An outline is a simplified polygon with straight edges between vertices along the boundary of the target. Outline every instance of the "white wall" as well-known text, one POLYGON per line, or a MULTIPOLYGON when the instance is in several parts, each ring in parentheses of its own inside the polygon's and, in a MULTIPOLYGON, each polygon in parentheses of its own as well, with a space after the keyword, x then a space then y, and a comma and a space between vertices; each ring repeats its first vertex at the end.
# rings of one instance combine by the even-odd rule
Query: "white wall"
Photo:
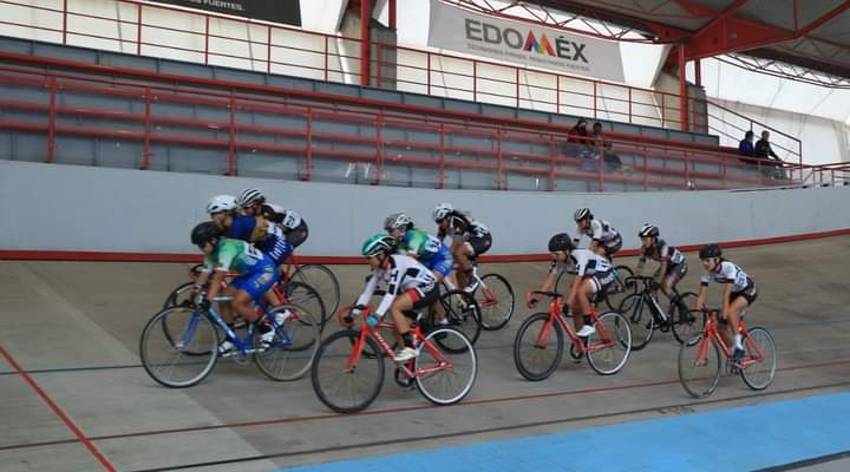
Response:
POLYGON ((576 207, 589 206, 597 216, 607 219, 625 234, 625 248, 637 248, 636 230, 646 221, 659 224, 666 239, 677 245, 783 236, 850 228, 850 187, 811 189, 729 192, 723 191, 599 194, 458 191, 398 188, 298 182, 0 161, 0 249, 23 249, 191 253, 195 249, 188 243, 191 227, 206 218, 203 208, 209 197, 218 193, 236 193, 249 186, 260 188, 271 200, 302 213, 310 225, 311 237, 299 251, 300 255, 356 255, 362 241, 381 228, 384 216, 393 211, 407 210, 424 229, 434 231, 429 212, 439 202, 450 202, 487 224, 494 233, 493 254, 542 253, 550 235, 562 231, 573 232, 572 213, 576 207))

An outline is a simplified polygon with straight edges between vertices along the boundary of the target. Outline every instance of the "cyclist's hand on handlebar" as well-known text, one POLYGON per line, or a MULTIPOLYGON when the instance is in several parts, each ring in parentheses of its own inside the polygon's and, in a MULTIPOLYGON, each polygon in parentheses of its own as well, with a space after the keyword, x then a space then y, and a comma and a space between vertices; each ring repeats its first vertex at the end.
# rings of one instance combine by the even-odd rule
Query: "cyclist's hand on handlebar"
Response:
POLYGON ((533 308, 539 303, 540 297, 537 295, 533 295, 528 298, 527 303, 528 308, 533 308))

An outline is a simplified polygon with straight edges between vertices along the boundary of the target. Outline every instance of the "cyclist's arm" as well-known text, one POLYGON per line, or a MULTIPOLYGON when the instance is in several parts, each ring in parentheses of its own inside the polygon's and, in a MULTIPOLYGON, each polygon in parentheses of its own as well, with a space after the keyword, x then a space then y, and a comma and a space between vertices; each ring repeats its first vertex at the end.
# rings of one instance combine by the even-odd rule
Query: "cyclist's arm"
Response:
POLYGON ((709 279, 708 276, 703 276, 701 280, 700 287, 694 309, 698 310, 702 309, 705 305, 704 305, 707 292, 707 288, 709 283, 709 279))
POLYGON ((223 282, 227 272, 226 270, 218 269, 213 272, 212 279, 209 289, 207 293, 207 298, 211 303, 215 297, 218 296, 222 286, 222 282, 223 282))
POLYGON ((731 294, 733 287, 733 283, 724 284, 722 299, 723 300, 722 305, 722 314, 725 319, 727 317, 730 310, 730 304, 731 294))
POLYGON ((381 277, 380 271, 374 271, 368 280, 366 286, 364 290, 357 300, 356 305, 360 306, 364 306, 368 305, 371 298, 378 285, 379 281, 381 277))
POLYGON ((375 314, 381 319, 389 309, 396 297, 401 291, 401 280, 402 278, 401 273, 398 268, 393 268, 390 274, 390 279, 387 285, 387 289, 385 294, 375 311, 375 314))

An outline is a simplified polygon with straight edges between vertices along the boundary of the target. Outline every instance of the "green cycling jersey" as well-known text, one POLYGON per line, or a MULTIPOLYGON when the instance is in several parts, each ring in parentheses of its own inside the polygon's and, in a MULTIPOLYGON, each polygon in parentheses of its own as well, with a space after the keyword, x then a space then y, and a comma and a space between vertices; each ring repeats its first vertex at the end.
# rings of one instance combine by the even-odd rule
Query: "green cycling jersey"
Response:
POLYGON ((211 255, 205 256, 204 265, 207 270, 234 271, 240 274, 245 274, 253 272, 262 271, 274 266, 270 259, 252 245, 244 241, 240 240, 225 238, 221 238, 216 246, 215 250, 211 255))

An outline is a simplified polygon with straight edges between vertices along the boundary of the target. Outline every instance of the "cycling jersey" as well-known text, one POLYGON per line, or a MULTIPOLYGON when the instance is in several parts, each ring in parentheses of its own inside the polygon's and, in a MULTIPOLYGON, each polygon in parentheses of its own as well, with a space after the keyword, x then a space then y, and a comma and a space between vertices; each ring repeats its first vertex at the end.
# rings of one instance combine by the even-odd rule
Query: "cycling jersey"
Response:
POLYGON ((369 280, 364 291, 357 300, 357 305, 368 305, 373 293, 380 283, 386 283, 387 287, 386 293, 375 311, 376 316, 383 317, 395 298, 404 292, 412 290, 416 291, 420 297, 424 298, 436 288, 436 280, 432 272, 422 264, 409 256, 395 254, 390 256, 388 271, 381 269, 375 270, 369 280))
POLYGON ((580 229, 580 234, 584 234, 592 239, 601 243, 606 246, 607 246, 611 243, 621 239, 619 232, 610 225, 607 221, 599 219, 594 219, 590 221, 590 225, 587 230, 581 231, 580 229))
POLYGON ((443 231, 441 230, 438 236, 441 240, 448 234, 454 236, 460 236, 466 241, 476 238, 484 238, 490 234, 489 228, 485 225, 472 219, 468 216, 458 211, 451 211, 447 217, 449 221, 447 230, 443 231))
POLYGON ((217 244, 213 253, 205 257, 204 264, 204 271, 233 271, 240 274, 230 282, 231 286, 248 292, 252 299, 256 300, 271 288, 278 280, 278 275, 274 264, 270 258, 247 242, 240 240, 221 238, 217 244))
POLYGON ((279 225, 262 217, 258 217, 242 215, 235 215, 231 226, 228 232, 229 237, 255 243, 258 249, 270 257, 277 266, 281 264, 293 253, 293 245, 288 241, 279 225))
POLYGON ((677 265, 683 263, 686 259, 684 255, 676 248, 667 244, 663 239, 657 238, 654 246, 651 250, 647 250, 642 247, 641 248, 640 262, 646 262, 647 259, 651 259, 657 262, 666 262, 670 265, 677 265))
POLYGON ((423 231, 413 229, 405 232, 402 238, 401 245, 402 250, 407 252, 415 257, 431 271, 444 277, 448 275, 453 269, 453 259, 451 255, 449 247, 433 236, 423 231))
POLYGON ((587 249, 576 249, 570 252, 569 260, 565 263, 553 262, 551 269, 553 273, 558 274, 564 269, 570 274, 580 277, 590 277, 594 283, 594 292, 598 292, 611 283, 614 279, 614 269, 607 259, 587 249))
POLYGON ((732 291, 734 293, 742 292, 754 286, 753 280, 737 265, 729 261, 722 260, 714 270, 701 278, 701 284, 705 286, 709 284, 711 280, 721 284, 733 284, 732 291))

